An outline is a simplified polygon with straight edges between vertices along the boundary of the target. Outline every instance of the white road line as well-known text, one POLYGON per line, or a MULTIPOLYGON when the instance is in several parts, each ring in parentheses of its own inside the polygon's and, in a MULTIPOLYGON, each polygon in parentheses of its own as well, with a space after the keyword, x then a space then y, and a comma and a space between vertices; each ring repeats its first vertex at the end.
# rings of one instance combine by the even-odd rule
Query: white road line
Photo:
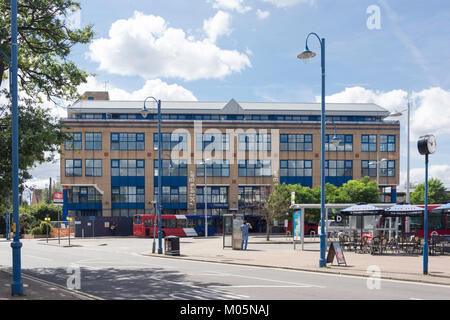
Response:
POLYGON ((216 286, 208 286, 208 288, 310 288, 313 286, 305 286, 287 285, 232 285, 228 286, 226 285, 218 286, 220 285, 216 286))

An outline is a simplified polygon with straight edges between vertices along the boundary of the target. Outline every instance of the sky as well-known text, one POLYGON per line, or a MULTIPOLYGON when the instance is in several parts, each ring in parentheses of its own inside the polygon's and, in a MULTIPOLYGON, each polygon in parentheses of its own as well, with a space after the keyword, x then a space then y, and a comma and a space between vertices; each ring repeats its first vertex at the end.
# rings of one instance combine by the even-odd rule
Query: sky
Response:
MULTIPOLYGON (((112 100, 142 100, 151 95, 163 100, 228 101, 233 98, 238 101, 253 102, 321 102, 320 43, 315 37, 309 37, 308 46, 319 55, 307 65, 296 56, 304 50, 306 37, 312 31, 325 39, 326 78, 326 102, 366 102, 375 103, 393 112, 407 109, 409 91, 411 102, 411 183, 424 182, 424 157, 417 152, 417 138, 425 134, 435 134, 437 142, 437 152, 430 156, 429 176, 440 178, 450 188, 450 22, 450 3, 440 0, 416 1, 398 0, 107 0, 80 0, 81 10, 71 15, 66 21, 74 27, 92 24, 96 33, 92 44, 75 46, 70 58, 81 68, 96 75, 79 87, 79 92, 108 89, 112 100)), ((32 172, 34 178, 28 184, 43 188, 50 176, 59 179, 59 162, 37 166, 32 172)), ((400 189, 406 182, 407 119, 405 115, 388 119, 401 121, 400 189)), ((66 115, 64 109, 54 107, 52 111, 62 117, 66 115)))

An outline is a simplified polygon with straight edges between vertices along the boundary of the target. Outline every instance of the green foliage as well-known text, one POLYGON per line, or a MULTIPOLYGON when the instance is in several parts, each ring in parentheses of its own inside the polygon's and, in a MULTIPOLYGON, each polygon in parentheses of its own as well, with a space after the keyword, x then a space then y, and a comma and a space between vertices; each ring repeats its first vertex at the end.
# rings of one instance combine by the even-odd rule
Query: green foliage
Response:
MULTIPOLYGON (((62 126, 55 118, 51 116, 49 110, 36 106, 31 99, 20 99, 19 104, 19 176, 20 192, 23 192, 23 185, 25 181, 31 178, 29 171, 34 165, 54 160, 54 152, 57 152, 67 136, 62 130, 62 126)), ((0 202, 5 203, 12 190, 11 133, 11 117, 9 105, 0 105, 0 124, 1 128, 0 135, 0 202)))
POLYGON ((376 181, 371 181, 369 177, 365 177, 360 180, 351 180, 344 184, 339 190, 341 194, 338 200, 342 201, 348 200, 349 203, 356 203, 360 202, 373 203, 379 203, 379 193, 376 181))
MULTIPOLYGON (((18 1, 18 56, 19 80, 20 88, 30 96, 38 97, 37 93, 42 93, 50 100, 54 97, 65 99, 72 99, 77 98, 77 86, 87 81, 88 74, 84 71, 79 69, 68 57, 75 45, 90 43, 94 35, 92 24, 79 28, 73 28, 67 22, 69 17, 80 8, 80 3, 70 0, 28 0, 26 1, 18 1)), ((8 54, 11 52, 11 41, 10 0, 0 0, 0 50, 8 54)), ((8 65, 4 60, 0 58, 0 74, 6 76, 8 65)))
MULTIPOLYGON (((446 190, 444 184, 440 179, 436 178, 430 178, 428 182, 428 204, 441 204, 446 203, 449 199, 448 195, 446 194, 446 190)), ((410 195, 410 200, 411 204, 424 204, 425 198, 425 183, 421 183, 416 186, 414 191, 410 195)))

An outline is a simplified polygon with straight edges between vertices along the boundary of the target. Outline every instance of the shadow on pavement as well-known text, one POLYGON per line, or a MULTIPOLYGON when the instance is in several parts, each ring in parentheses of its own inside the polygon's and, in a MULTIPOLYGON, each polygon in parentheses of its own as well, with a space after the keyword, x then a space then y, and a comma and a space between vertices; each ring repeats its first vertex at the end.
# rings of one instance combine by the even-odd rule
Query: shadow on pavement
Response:
MULTIPOLYGON (((221 299, 225 300, 232 299, 239 299, 234 295, 222 290, 209 289, 208 286, 223 286, 223 283, 215 282, 196 282, 189 279, 184 275, 178 272, 159 268, 138 268, 134 269, 108 268, 97 269, 80 267, 80 291, 105 299, 150 300, 174 300, 221 299)), ((66 269, 62 268, 39 268, 35 269, 23 269, 24 274, 28 274, 35 277, 61 285, 66 286, 68 280, 74 273, 68 273, 66 269)), ((70 283, 76 283, 71 279, 70 283)))

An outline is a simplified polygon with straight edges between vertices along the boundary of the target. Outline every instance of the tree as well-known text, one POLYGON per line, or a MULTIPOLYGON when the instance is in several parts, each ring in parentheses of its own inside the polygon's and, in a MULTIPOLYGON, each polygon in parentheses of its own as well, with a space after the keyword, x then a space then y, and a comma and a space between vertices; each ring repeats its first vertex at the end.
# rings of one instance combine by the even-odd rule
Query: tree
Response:
MULTIPOLYGON (((21 99, 19 105, 19 177, 20 193, 23 192, 23 186, 24 182, 32 177, 29 171, 37 163, 42 163, 54 160, 54 152, 59 151, 60 146, 68 136, 62 130, 62 125, 52 116, 47 109, 41 107, 35 106, 32 99, 21 99)), ((11 115, 8 113, 9 105, 0 105, 0 124, 1 128, 0 135, 0 201, 5 202, 6 198, 11 194, 12 186, 12 164, 11 155, 12 151, 11 142, 11 115)))
POLYGON ((290 204, 290 199, 291 189, 288 185, 284 184, 277 184, 267 189, 269 190, 268 194, 270 194, 262 208, 264 218, 266 222, 266 240, 269 241, 270 239, 270 228, 273 223, 273 219, 284 217, 286 212, 289 212, 290 204))
POLYGON ((364 202, 367 203, 379 203, 379 192, 376 181, 371 181, 369 177, 365 177, 360 180, 351 180, 344 184, 339 190, 340 195, 336 199, 343 202, 352 203, 364 202))
MULTIPOLYGON (((428 204, 440 204, 445 203, 450 199, 446 193, 446 189, 443 183, 440 179, 436 178, 430 178, 428 185, 428 204)), ((425 183, 421 183, 416 186, 414 190, 410 196, 410 200, 411 204, 424 204, 425 198, 425 183)))
MULTIPOLYGON (((78 2, 70 0, 28 0, 18 2, 18 74, 20 89, 26 92, 28 96, 39 98, 38 94, 42 93, 50 100, 55 101, 54 98, 71 100, 78 97, 77 88, 81 83, 85 83, 89 75, 84 71, 77 68, 74 62, 67 60, 73 47, 78 44, 86 44, 92 41, 94 35, 92 25, 88 25, 82 28, 71 28, 68 22, 69 16, 81 8, 78 2)), ((10 0, 0 0, 0 50, 9 55, 11 51, 11 39, 10 0)), ((7 77, 8 63, 2 58, 0 62, 0 86, 5 75, 7 77)))

